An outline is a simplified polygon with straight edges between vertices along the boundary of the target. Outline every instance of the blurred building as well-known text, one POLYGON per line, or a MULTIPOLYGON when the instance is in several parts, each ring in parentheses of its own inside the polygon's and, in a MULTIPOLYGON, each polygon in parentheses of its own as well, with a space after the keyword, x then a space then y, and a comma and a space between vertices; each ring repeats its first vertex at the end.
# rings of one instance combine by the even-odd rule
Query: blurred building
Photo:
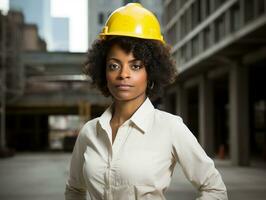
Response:
MULTIPOLYGON (((26 23, 21 12, 10 10, 7 15, 0 15, 0 64, 0 81, 1 85, 0 90, 0 117, 1 121, 0 144, 0 157, 8 154, 7 149, 14 149, 17 151, 38 151, 49 150, 50 129, 48 121, 49 116, 63 115, 77 115, 82 121, 98 115, 110 99, 103 97, 100 93, 90 86, 90 81, 82 75, 82 64, 86 57, 86 53, 50 52, 46 52, 46 44, 40 37, 38 33, 38 29, 36 25, 26 23)), ((71 149, 75 141, 68 132, 69 139, 65 142, 67 149, 71 149)), ((71 130, 72 134, 76 136, 76 131, 71 130)), ((52 138, 57 140, 57 136, 52 138)))
POLYGON ((0 134, 1 138, 1 142, 0 149, 4 149, 6 146, 6 136, 5 132, 6 124, 6 107, 7 103, 11 103, 17 100, 24 94, 25 84, 26 84, 24 67, 21 61, 21 56, 23 51, 34 50, 46 50, 46 44, 38 35, 37 29, 35 25, 25 24, 23 15, 19 12, 13 11, 9 11, 7 15, 0 14, 0 50, 0 81, 1 85, 0 94, 0 106, 1 130, 0 134))
POLYGON ((69 51, 69 18, 65 17, 51 17, 51 4, 50 0, 23 0, 25 1, 17 0, 9 0, 9 4, 10 10, 18 11, 23 13, 25 19, 25 23, 29 24, 33 24, 36 26, 38 33, 42 39, 46 40, 47 46, 48 51, 69 51))
POLYGON ((120 0, 102 0, 100 1, 88 1, 88 24, 89 22, 88 29, 89 37, 88 42, 89 40, 89 45, 92 44, 92 43, 97 37, 109 15, 110 15, 113 10, 121 6, 122 5, 122 1, 120 0))
POLYGON ((42 40, 38 34, 38 29, 36 25, 34 24, 24 24, 23 26, 23 30, 22 47, 22 51, 46 51, 46 43, 43 39, 42 40))
POLYGON ((50 14, 50 0, 22 0, 24 1, 18 0, 9 0, 9 6, 10 10, 13 10, 18 11, 23 13, 25 19, 25 23, 30 24, 35 24, 38 28, 38 33, 42 39, 46 41, 48 49, 49 49, 52 42, 52 22, 50 14))
POLYGON ((209 155, 222 157, 228 156, 234 165, 249 165, 251 158, 265 158, 266 138, 266 92, 265 88, 266 82, 265 76, 266 72, 266 0, 193 0, 185 1, 165 0, 163 4, 163 10, 164 34, 167 41, 172 47, 172 55, 176 59, 179 75, 175 84, 167 90, 165 101, 167 110, 171 112, 180 114, 196 136, 209 155))
POLYGON ((89 21, 88 19, 89 26, 88 24, 89 34, 89 46, 91 45, 93 41, 97 38, 110 14, 116 9, 128 3, 136 2, 140 3, 146 8, 150 10, 157 16, 159 20, 161 20, 162 6, 161 0, 137 0, 139 1, 133 0, 102 0, 100 1, 88 1, 88 15, 89 21))

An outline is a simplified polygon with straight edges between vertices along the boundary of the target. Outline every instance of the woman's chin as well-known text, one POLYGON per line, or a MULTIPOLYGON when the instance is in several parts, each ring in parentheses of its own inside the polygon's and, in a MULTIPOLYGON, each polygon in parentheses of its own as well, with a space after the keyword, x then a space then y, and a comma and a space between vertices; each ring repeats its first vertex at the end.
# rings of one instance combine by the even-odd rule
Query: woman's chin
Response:
POLYGON ((129 96, 125 96, 119 95, 120 96, 116 96, 113 98, 117 101, 129 101, 133 99, 135 99, 129 96))
POLYGON ((129 95, 124 93, 124 94, 115 95, 115 97, 113 94, 113 98, 117 101, 130 101, 140 99, 145 99, 146 95, 129 95))

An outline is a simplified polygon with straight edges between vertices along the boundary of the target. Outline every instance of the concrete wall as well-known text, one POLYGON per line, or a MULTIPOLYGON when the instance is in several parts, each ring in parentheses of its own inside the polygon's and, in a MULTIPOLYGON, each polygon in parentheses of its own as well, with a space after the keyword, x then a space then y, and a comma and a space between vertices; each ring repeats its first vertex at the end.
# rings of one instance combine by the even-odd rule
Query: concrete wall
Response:
MULTIPOLYGON (((264 120, 263 116, 259 118, 254 116, 256 102, 250 100, 254 97, 250 96, 256 89, 249 80, 251 79, 256 80, 257 75, 250 75, 251 67, 256 71, 258 63, 263 62, 266 58, 266 53, 265 49, 266 41, 266 1, 260 1, 228 0, 226 1, 210 1, 204 0, 176 1, 170 0, 163 2, 164 10, 164 32, 167 41, 172 47, 172 55, 176 59, 179 76, 176 83, 173 87, 176 95, 176 103, 173 112, 181 115, 194 132, 200 142, 207 153, 213 157, 226 158, 230 159, 233 165, 249 165, 253 156, 263 159, 264 152, 259 141, 255 139, 258 134, 253 122, 257 120, 264 120), (255 154, 253 153, 257 146, 260 150, 255 154), (195 108, 197 112, 190 112, 195 108), (195 94, 191 93, 192 88, 195 94)), ((266 101, 266 95, 260 95, 260 101, 266 101)), ((168 96, 172 95, 173 90, 166 92, 168 96)), ((266 124, 265 119, 262 126, 265 131, 266 124)), ((265 134, 259 137, 266 138, 265 134)), ((260 89, 259 94, 264 93, 260 89)), ((171 102, 166 99, 166 103, 171 102)), ((265 108, 262 112, 266 112, 265 108)))

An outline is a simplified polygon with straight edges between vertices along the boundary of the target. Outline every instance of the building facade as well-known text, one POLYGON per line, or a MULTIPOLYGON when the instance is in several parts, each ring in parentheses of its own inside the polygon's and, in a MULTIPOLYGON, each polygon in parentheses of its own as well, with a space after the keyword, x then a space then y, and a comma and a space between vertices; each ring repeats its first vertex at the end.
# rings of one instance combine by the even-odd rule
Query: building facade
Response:
POLYGON ((50 45, 51 45, 53 41, 52 34, 52 22, 50 14, 50 0, 44 0, 46 1, 41 0, 35 1, 37 0, 22 0, 24 1, 18 0, 9 0, 9 9, 12 10, 21 12, 25 15, 24 16, 25 23, 30 24, 36 24, 38 33, 38 34, 42 39, 46 41, 47 45, 47 48, 50 49, 50 45))
POLYGON ((23 15, 19 12, 13 11, 9 11, 7 15, 0 14, 0 81, 0 117, 1 121, 0 138, 0 154, 5 150, 7 146, 6 141, 7 141, 6 134, 6 107, 8 103, 14 102, 23 96, 26 83, 25 76, 25 69, 21 61, 21 55, 23 51, 34 50, 46 50, 46 45, 44 41, 39 37, 36 25, 29 24, 25 24, 23 15))
POLYGON ((168 88, 165 103, 168 111, 181 115, 208 154, 212 156, 228 157, 234 165, 249 165, 252 158, 258 157, 260 160, 265 159, 266 135, 266 92, 265 88, 266 62, 266 0, 187 0, 165 0, 163 4, 163 13, 164 35, 167 41, 172 47, 172 54, 176 61, 179 75, 175 84, 168 88))

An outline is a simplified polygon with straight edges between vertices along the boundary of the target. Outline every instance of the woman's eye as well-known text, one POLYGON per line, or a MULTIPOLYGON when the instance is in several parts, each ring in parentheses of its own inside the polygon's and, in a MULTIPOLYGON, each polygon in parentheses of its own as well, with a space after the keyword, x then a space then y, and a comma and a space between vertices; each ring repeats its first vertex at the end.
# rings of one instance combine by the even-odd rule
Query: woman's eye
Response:
POLYGON ((134 66, 133 64, 131 68, 134 70, 138 70, 143 66, 139 64, 134 64, 134 66))
POLYGON ((114 70, 119 69, 119 65, 114 63, 112 63, 108 65, 108 68, 112 70, 114 70))

